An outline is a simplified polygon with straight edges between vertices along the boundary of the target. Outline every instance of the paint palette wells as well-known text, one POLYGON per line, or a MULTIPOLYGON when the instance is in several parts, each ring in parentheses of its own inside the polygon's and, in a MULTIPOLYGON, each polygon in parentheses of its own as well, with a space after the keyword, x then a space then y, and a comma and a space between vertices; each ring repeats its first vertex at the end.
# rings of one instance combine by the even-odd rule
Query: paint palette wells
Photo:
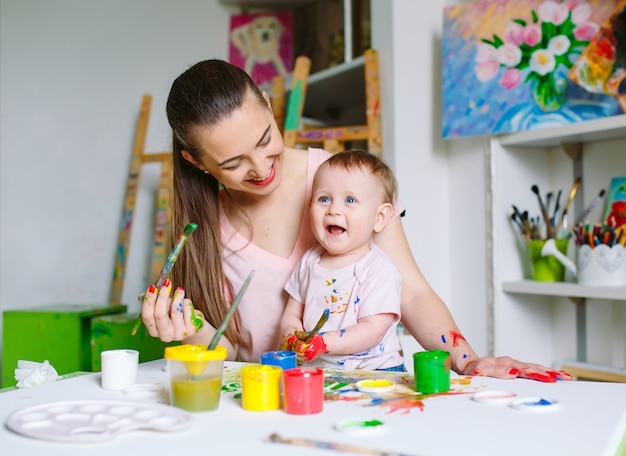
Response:
POLYGON ((96 442, 110 440, 119 433, 142 429, 169 432, 179 431, 188 427, 191 423, 191 415, 181 410, 167 405, 124 401, 86 400, 84 401, 60 401, 36 405, 16 411, 7 418, 6 426, 16 433, 36 439, 69 442, 96 442))

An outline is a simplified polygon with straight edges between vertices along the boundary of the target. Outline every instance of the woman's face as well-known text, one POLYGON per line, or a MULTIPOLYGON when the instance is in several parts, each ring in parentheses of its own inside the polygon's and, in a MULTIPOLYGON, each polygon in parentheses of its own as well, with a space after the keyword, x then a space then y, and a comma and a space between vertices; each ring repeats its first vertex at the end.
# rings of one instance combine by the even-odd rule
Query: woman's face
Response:
POLYGON ((243 105, 231 115, 212 127, 199 127, 193 132, 199 149, 203 154, 198 162, 184 150, 182 155, 194 165, 214 176, 223 185, 230 190, 262 195, 270 193, 280 185, 282 169, 281 165, 284 148, 282 137, 269 107, 269 99, 266 106, 261 105, 253 95, 249 94, 243 105))

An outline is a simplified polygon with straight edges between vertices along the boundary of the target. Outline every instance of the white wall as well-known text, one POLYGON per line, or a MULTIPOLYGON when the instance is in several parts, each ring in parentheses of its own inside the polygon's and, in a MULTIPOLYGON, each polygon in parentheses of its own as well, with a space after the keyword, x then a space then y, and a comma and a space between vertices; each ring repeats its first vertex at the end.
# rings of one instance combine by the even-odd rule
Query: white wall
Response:
POLYGON ((404 225, 414 255, 427 279, 447 304, 467 339, 479 354, 488 355, 487 314, 485 260, 485 221, 483 140, 444 141, 441 137, 441 42, 443 23, 443 8, 449 4, 463 3, 459 1, 372 0, 373 46, 380 52, 384 141, 385 153, 392 165, 399 181, 401 199, 407 209, 404 225))
MULTIPOLYGON (((0 0, 0 310, 60 303, 107 303, 109 295, 133 137, 143 93, 154 95, 146 151, 170 151, 170 132, 163 108, 173 79, 191 64, 206 58, 227 58, 228 11, 213 0, 106 0, 0 0)), ((138 213, 138 223, 134 227, 123 302, 138 310, 137 295, 150 280, 146 260, 149 254, 145 233, 150 219, 138 213)), ((145 207, 152 195, 147 190, 139 195, 139 207, 145 207)), ((147 168, 146 178, 156 177, 156 169, 147 168)))

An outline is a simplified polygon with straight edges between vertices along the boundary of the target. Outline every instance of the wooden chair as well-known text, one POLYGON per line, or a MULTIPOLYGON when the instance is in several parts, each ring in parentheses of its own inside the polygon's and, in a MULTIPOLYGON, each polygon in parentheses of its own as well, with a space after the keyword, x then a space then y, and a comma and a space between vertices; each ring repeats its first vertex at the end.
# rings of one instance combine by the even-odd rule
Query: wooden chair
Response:
POLYGON ((382 158, 383 152, 380 101, 379 63, 378 54, 375 50, 370 49, 364 52, 366 123, 361 125, 337 126, 319 128, 315 127, 301 128, 302 114, 306 98, 307 80, 309 75, 310 61, 307 57, 297 57, 294 69, 294 75, 285 117, 283 134, 285 145, 289 147, 319 145, 332 153, 344 150, 346 142, 363 140, 367 142, 367 151, 382 158))

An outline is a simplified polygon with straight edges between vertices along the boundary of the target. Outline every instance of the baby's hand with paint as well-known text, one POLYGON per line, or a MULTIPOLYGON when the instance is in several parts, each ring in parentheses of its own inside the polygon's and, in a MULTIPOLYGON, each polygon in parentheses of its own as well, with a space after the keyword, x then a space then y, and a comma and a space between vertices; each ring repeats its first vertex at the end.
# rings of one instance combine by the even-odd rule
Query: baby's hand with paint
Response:
POLYGON ((309 342, 299 339, 295 334, 286 339, 285 350, 293 351, 306 361, 310 362, 316 359, 323 354, 328 352, 327 347, 322 336, 318 335, 314 336, 309 342))

